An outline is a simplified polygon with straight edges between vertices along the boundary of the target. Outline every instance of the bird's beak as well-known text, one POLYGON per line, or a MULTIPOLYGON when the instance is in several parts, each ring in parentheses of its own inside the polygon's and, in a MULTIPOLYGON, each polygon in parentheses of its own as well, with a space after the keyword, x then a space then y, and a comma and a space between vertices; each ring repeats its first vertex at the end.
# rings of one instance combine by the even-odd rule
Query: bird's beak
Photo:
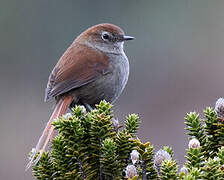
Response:
POLYGON ((131 36, 128 36, 124 35, 123 37, 123 41, 132 40, 136 39, 135 38, 131 36))

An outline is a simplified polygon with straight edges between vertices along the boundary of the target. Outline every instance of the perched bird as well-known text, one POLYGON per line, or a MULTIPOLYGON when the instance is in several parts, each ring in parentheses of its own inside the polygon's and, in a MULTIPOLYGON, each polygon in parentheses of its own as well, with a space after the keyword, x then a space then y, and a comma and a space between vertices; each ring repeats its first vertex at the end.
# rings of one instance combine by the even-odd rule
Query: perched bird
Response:
POLYGON ((40 150, 40 154, 34 163, 39 161, 41 156, 52 136, 54 128, 52 124, 53 120, 65 114, 69 107, 72 107, 76 104, 82 104, 90 111, 95 105, 104 99, 109 102, 112 103, 119 97, 127 82, 129 74, 129 64, 128 59, 124 52, 123 47, 124 41, 129 40, 133 40, 134 38, 130 36, 126 36, 121 28, 112 24, 101 24, 91 27, 79 35, 64 53, 50 74, 45 94, 45 102, 52 98, 56 98, 56 105, 47 125, 44 130, 36 146, 35 150, 30 159, 31 159, 27 166, 28 169, 32 164, 36 155, 40 150))

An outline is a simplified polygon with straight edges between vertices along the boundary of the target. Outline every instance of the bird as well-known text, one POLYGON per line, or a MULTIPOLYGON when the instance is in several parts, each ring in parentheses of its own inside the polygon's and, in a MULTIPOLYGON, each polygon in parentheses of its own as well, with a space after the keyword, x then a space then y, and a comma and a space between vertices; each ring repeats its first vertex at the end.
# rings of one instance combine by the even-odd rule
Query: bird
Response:
POLYGON ((48 101, 53 98, 57 101, 53 112, 36 146, 28 164, 27 164, 26 169, 38 162, 52 137, 54 129, 52 122, 66 113, 68 109, 73 107, 76 105, 84 105, 89 112, 102 100, 105 100, 112 103, 119 97, 127 83, 129 74, 129 62, 123 47, 124 41, 133 40, 134 37, 125 35, 124 31, 119 27, 113 24, 103 23, 90 27, 79 35, 66 50, 57 63, 50 74, 45 92, 45 101, 48 101), (37 158, 38 151, 39 153, 37 158))

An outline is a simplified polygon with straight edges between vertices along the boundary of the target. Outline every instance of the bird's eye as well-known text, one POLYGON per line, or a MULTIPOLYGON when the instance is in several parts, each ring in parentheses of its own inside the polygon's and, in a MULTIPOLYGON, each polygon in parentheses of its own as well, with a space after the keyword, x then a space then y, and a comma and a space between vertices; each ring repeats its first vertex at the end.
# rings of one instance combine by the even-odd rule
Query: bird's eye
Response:
POLYGON ((103 32, 101 37, 102 37, 103 40, 106 41, 109 39, 109 33, 105 32, 103 32))

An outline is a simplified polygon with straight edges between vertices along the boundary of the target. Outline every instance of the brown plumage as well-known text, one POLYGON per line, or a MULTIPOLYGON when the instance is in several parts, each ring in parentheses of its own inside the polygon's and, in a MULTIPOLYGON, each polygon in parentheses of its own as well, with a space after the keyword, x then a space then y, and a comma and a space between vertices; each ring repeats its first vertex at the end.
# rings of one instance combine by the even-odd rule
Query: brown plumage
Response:
POLYGON ((35 150, 27 167, 27 169, 31 166, 36 155, 36 153, 40 151, 40 155, 34 162, 38 162, 42 154, 51 138, 54 129, 52 124, 53 120, 65 114, 68 109, 76 104, 84 104, 88 110, 92 109, 97 103, 104 99, 112 103, 117 99, 123 90, 127 82, 129 73, 129 65, 128 60, 123 50, 123 41, 133 39, 133 37, 125 36, 123 30, 117 26, 110 24, 99 24, 88 29, 75 39, 75 40, 62 56, 50 74, 45 94, 45 102, 52 98, 56 98, 56 106, 54 111, 36 146, 35 150))
POLYGON ((108 57, 104 54, 82 44, 73 43, 66 51, 60 59, 53 70, 49 78, 48 84, 46 90, 45 99, 46 101, 53 97, 56 97, 65 93, 71 90, 71 89, 78 88, 95 80, 108 71, 109 61, 108 57))

